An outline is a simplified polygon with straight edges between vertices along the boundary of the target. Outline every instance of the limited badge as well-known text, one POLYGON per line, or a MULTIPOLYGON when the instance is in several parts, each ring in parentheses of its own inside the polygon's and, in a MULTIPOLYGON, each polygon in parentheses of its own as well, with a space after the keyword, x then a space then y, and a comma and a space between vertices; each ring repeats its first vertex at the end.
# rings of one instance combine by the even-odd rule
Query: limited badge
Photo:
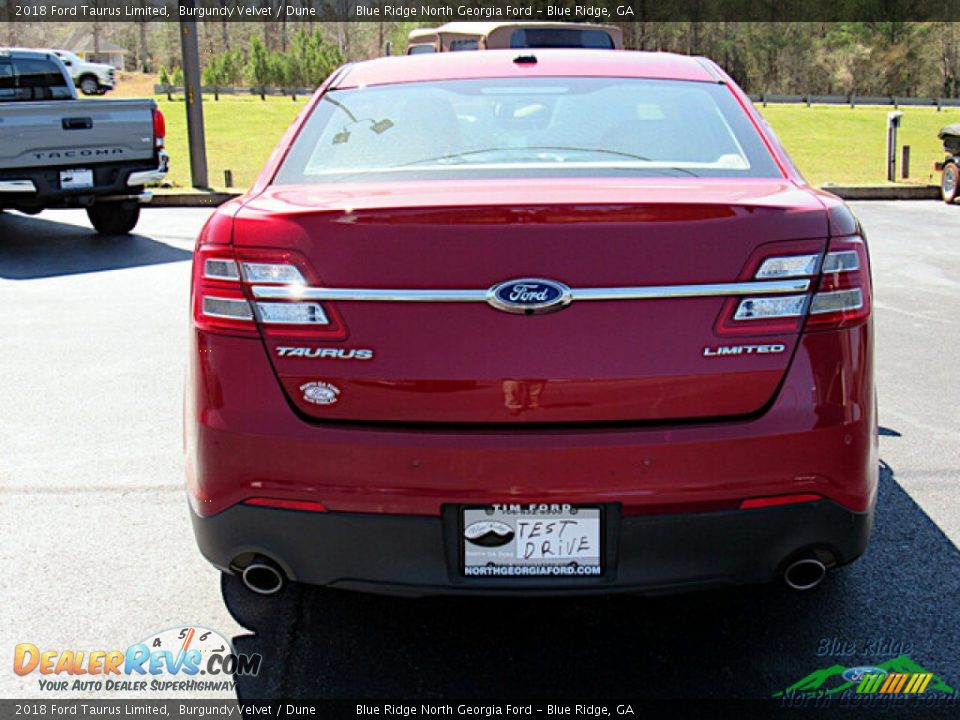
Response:
POLYGON ((341 390, 333 384, 320 381, 313 381, 301 385, 300 389, 303 393, 303 397, 304 401, 320 405, 331 405, 336 403, 341 390))

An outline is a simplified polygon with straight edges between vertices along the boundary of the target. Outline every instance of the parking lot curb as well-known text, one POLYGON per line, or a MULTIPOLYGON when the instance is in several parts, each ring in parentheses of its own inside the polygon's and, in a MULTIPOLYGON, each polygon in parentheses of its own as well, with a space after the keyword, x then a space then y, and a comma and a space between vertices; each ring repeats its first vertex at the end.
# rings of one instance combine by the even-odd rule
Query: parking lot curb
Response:
MULTIPOLYGON (((928 200, 940 198, 940 187, 933 185, 847 186, 837 186, 827 185, 820 188, 845 200, 928 200)), ((240 191, 223 191, 201 192, 196 191, 172 192, 159 191, 154 193, 150 205, 154 207, 216 207, 243 193, 240 191)))
POLYGON ((923 200, 940 199, 940 186, 932 185, 846 186, 821 186, 821 189, 836 195, 845 200, 923 200))
POLYGON ((174 192, 166 191, 155 191, 149 205, 153 207, 213 207, 218 206, 243 193, 239 191, 213 191, 209 192, 193 191, 174 192))

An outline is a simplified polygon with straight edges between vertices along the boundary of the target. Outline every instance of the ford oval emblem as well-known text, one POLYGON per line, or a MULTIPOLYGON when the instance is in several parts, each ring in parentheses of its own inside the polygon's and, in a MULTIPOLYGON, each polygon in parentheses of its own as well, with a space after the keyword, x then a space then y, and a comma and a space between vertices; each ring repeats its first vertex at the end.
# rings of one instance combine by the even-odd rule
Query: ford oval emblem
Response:
POLYGON ((567 306, 572 301, 572 292, 568 286, 560 282, 538 278, 525 278, 498 283, 487 291, 487 302, 496 309, 515 314, 540 314, 559 310, 567 306))
POLYGON ((881 674, 885 676, 889 673, 882 668, 871 666, 858 666, 856 667, 850 667, 845 671, 842 674, 843 679, 849 682, 860 682, 866 674, 881 674))

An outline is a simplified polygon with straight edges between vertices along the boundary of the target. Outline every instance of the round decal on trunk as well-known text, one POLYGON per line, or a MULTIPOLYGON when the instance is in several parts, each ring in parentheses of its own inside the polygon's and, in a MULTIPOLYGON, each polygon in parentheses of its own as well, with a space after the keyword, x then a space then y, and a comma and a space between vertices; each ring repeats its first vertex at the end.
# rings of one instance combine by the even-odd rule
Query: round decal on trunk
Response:
POLYGON ((320 405, 331 405, 337 402, 340 393, 340 389, 332 384, 320 381, 307 382, 299 387, 303 394, 303 400, 310 403, 320 405))

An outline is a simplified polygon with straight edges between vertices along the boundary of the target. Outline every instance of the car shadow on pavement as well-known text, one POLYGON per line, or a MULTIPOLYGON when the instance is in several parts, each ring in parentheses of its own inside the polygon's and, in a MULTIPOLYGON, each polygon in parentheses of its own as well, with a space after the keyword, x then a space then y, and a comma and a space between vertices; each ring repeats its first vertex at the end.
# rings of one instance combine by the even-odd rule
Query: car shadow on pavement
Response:
POLYGON ((266 601, 248 592, 233 578, 223 580, 224 599, 232 615, 254 633, 234 638, 236 652, 263 654, 262 670, 257 676, 236 678, 239 699, 510 698, 581 699, 665 697, 768 698, 814 671, 834 665, 867 665, 905 654, 955 687, 960 687, 960 552, 898 484, 890 467, 883 463, 874 536, 868 552, 856 562, 831 574, 819 588, 799 594, 782 583, 660 598, 625 596, 567 599, 430 598, 408 601, 297 585, 266 601))
POLYGON ((191 252, 162 243, 142 235, 106 236, 98 235, 92 228, 7 212, 0 214, 0 278, 12 280, 26 280, 184 261, 191 259, 191 252))

